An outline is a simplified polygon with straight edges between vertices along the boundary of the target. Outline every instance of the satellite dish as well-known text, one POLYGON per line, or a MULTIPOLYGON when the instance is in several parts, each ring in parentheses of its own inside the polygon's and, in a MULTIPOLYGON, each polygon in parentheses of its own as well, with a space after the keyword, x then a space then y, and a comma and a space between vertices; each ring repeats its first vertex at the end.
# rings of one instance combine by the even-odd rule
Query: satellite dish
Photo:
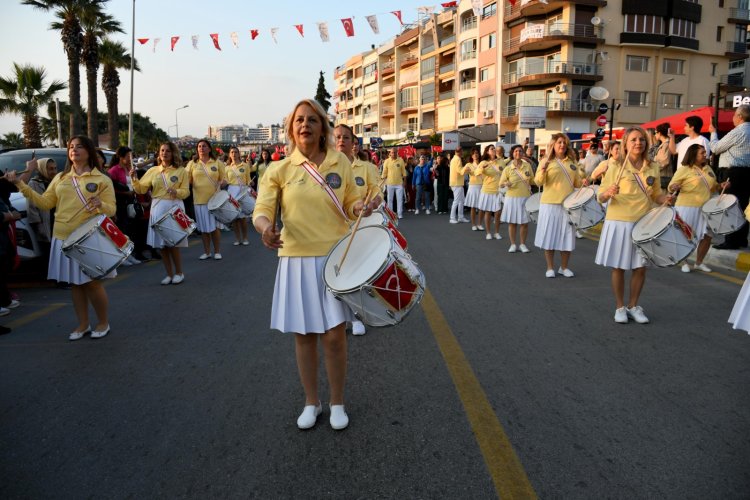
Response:
POLYGON ((591 20, 591 24, 595 26, 597 26, 601 25, 603 21, 600 17, 596 16, 594 16, 591 20))
POLYGON ((605 88, 596 86, 589 89, 589 95, 592 99, 597 100, 606 100, 609 96, 609 91, 605 88))

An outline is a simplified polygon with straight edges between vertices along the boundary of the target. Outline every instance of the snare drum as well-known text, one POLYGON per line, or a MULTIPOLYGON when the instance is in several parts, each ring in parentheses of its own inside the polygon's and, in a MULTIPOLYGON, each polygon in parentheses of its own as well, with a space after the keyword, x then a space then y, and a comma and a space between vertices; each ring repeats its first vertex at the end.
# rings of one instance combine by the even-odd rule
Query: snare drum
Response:
POLYGON ((368 226, 360 229, 356 232, 342 267, 337 267, 351 237, 351 233, 339 241, 329 253, 324 266, 324 280, 328 289, 351 308, 357 318, 369 326, 388 326, 400 323, 422 299, 426 285, 424 275, 416 264, 394 241, 389 231, 382 226, 368 226))
POLYGON ((150 226, 155 230, 163 240, 166 246, 171 247, 175 247, 196 230, 196 225, 194 221, 188 217, 179 206, 173 207, 150 226))
POLYGON ((243 188, 237 196, 236 199, 239 205, 241 217, 247 217, 251 216, 255 207, 256 201, 250 194, 249 189, 243 188))
POLYGON ((240 216, 240 206, 236 199, 231 197, 227 191, 219 190, 210 198, 207 204, 207 207, 209 211, 215 218, 218 222, 228 225, 232 223, 236 218, 240 216))
POLYGON ((710 199, 702 206, 701 210, 710 229, 717 235, 724 235, 732 233, 740 229, 746 222, 744 215, 740 207, 736 196, 729 194, 725 194, 710 199))
POLYGON ((398 218, 396 214, 391 210, 384 201, 377 209, 382 211, 385 216, 389 219, 394 226, 398 226, 398 218))
POLYGON ((528 214, 529 218, 532 222, 537 223, 539 210, 540 209, 542 192, 538 192, 533 194, 527 199, 525 204, 525 208, 528 214))
POLYGON ((597 200, 597 189, 592 187, 584 187, 575 190, 564 199, 562 205, 568 216, 569 222, 579 230, 584 230, 592 227, 596 225, 604 219, 606 214, 604 209, 597 200))
POLYGON ((93 279, 97 279, 107 275, 115 269, 130 256, 134 248, 133 242, 123 233, 119 229, 113 221, 105 215, 97 215, 87 220, 66 238, 62 246, 62 251, 67 257, 76 261, 79 265, 83 273, 93 279))
POLYGON ((362 217, 359 227, 380 226, 384 227, 389 231, 396 242, 403 250, 407 250, 407 240, 398 230, 392 220, 388 217, 387 213, 379 208, 378 210, 373 211, 371 215, 367 217, 362 217))
POLYGON ((670 207, 658 207, 651 210, 634 225, 632 232, 632 240, 644 257, 650 262, 659 267, 668 267, 676 265, 685 260, 695 249, 697 245, 691 228, 681 220, 674 208, 670 207))

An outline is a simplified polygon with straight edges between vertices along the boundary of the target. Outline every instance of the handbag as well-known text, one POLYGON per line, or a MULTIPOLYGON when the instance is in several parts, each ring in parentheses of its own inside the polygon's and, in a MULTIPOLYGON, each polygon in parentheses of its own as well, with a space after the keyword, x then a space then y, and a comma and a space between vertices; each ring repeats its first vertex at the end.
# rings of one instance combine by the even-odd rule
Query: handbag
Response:
POLYGON ((138 219, 143 218, 145 212, 143 207, 135 198, 132 202, 128 203, 127 208, 126 206, 128 218, 133 219, 138 219))

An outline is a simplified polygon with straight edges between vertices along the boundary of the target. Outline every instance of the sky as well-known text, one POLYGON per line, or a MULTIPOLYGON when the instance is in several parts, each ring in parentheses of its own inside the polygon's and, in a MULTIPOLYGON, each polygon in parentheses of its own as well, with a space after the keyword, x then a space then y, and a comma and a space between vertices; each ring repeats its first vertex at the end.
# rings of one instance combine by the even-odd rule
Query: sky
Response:
MULTIPOLYGON (((179 134, 203 137, 211 125, 245 124, 250 125, 280 123, 300 98, 314 97, 320 70, 325 72, 327 91, 334 94, 333 70, 350 57, 386 42, 401 30, 398 18, 389 12, 400 9, 404 23, 416 22, 418 7, 426 5, 423 0, 388 0, 351 2, 284 0, 261 2, 253 0, 136 0, 135 38, 151 38, 144 46, 136 42, 135 53, 142 72, 135 72, 134 110, 147 116, 162 129, 173 135, 175 130, 175 110, 185 105, 190 106, 178 112, 179 134), (346 37, 340 18, 353 18, 355 37, 346 37), (317 22, 327 22, 331 41, 322 43, 317 27, 317 22), (377 15, 380 33, 374 34, 364 18, 369 15, 377 15), (221 52, 214 48, 209 33, 219 33, 221 52), (169 49, 171 36, 181 36, 173 53, 169 49), (199 51, 192 48, 191 35, 199 35, 199 51), (230 32, 239 34, 239 48, 233 47, 230 32), (261 34, 252 42, 249 29, 258 29, 261 34), (279 27, 276 44, 271 38, 271 28, 279 27), (296 29, 297 23, 304 26, 304 39, 296 29), (162 38, 153 53, 153 38, 162 38)), ((46 69, 48 80, 68 81, 67 59, 58 32, 48 29, 54 15, 21 4, 19 0, 2 0, 4 21, 0 36, 0 76, 12 76, 12 63, 40 65, 46 69)), ((105 10, 120 21, 126 33, 112 36, 130 48, 133 0, 110 0, 105 10)), ((120 71, 119 113, 127 113, 129 108, 130 71, 120 71)), ((22 131, 21 116, 4 114, 0 118, 0 134, 22 131)), ((81 100, 84 107, 87 101, 85 70, 81 67, 81 100)), ((99 111, 106 112, 106 103, 100 87, 101 74, 99 70, 99 111)), ((61 101, 68 101, 67 89, 57 95, 61 101)))

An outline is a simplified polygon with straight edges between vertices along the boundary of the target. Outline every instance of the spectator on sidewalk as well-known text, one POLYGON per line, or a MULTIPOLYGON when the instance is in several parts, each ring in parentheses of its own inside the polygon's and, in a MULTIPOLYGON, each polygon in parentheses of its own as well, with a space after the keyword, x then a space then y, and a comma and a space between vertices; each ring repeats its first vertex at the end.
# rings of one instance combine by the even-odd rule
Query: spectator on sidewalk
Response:
POLYGON ((677 166, 682 165, 683 160, 686 152, 689 147, 694 144, 698 144, 704 147, 709 158, 712 152, 709 140, 699 134, 703 126, 703 120, 697 116, 690 116, 685 119, 684 133, 687 137, 676 143, 674 131, 668 128, 669 144, 669 150, 671 154, 677 154, 677 166))

